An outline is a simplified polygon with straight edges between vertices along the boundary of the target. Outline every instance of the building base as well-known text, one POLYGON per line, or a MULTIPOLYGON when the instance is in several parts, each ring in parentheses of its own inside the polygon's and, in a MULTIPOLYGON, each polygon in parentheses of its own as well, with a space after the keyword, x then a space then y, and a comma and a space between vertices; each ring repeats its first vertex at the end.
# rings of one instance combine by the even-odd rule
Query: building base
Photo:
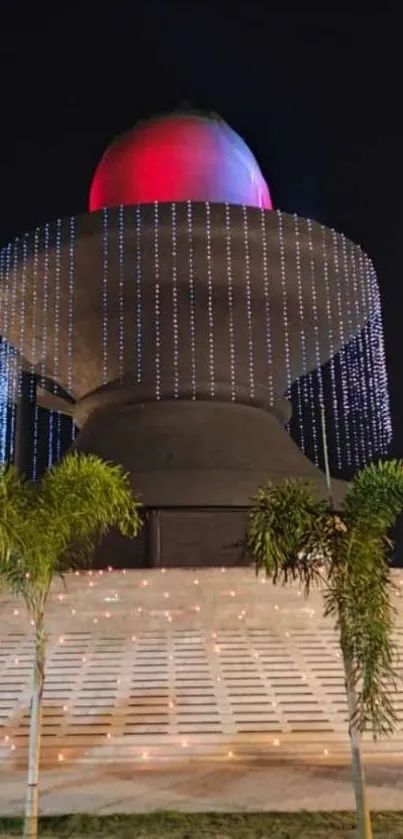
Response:
MULTIPOLYGON (((227 402, 169 400, 139 404, 115 403, 99 406, 89 416, 75 442, 74 450, 97 454, 105 460, 120 463, 130 475, 133 489, 145 506, 145 526, 138 542, 129 543, 114 536, 107 539, 96 559, 96 567, 105 567, 112 552, 120 567, 240 565, 244 562, 241 546, 252 496, 270 480, 276 483, 291 477, 298 477, 313 483, 321 497, 327 497, 326 478, 303 454, 286 432, 275 413, 252 406, 227 402)), ((343 496, 345 484, 334 480, 335 503, 343 496)))

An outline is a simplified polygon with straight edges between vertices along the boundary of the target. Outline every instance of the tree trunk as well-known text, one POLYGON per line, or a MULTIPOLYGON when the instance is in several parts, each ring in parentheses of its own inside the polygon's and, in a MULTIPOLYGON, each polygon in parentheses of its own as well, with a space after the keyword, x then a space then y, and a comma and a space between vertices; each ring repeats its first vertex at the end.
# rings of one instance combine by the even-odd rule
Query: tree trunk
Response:
POLYGON ((346 681, 346 688, 348 708, 349 726, 349 733, 352 761, 352 775, 356 806, 359 839, 373 839, 370 811, 369 809, 365 776, 361 752, 361 739, 360 732, 355 722, 356 712, 356 692, 354 680, 350 664, 344 656, 344 665, 346 681))
POLYGON ((39 798, 39 770, 44 686, 45 676, 45 641, 44 618, 41 614, 36 622, 35 639, 35 653, 32 698, 31 702, 28 762, 28 773, 26 799, 24 827, 24 836, 37 837, 38 833, 39 798))

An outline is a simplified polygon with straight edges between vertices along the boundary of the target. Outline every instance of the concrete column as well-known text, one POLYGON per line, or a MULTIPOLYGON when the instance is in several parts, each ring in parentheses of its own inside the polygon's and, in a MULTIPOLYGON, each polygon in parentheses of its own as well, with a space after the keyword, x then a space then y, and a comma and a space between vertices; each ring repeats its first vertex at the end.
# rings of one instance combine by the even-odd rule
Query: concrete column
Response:
POLYGON ((16 420, 16 435, 15 440, 14 463, 20 475, 27 478, 32 477, 33 459, 33 446, 36 398, 36 377, 30 373, 22 371, 21 376, 21 389, 20 396, 17 403, 16 420))
POLYGON ((160 519, 160 510, 156 509, 151 509, 147 511, 148 543, 148 562, 151 567, 161 567, 161 542, 160 519))

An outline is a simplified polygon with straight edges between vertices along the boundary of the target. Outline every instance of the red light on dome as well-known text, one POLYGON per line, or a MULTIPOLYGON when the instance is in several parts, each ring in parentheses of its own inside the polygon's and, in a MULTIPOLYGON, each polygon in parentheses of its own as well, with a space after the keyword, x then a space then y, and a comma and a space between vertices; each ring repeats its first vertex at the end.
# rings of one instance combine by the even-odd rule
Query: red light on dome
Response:
POLYGON ((190 115, 177 115, 160 118, 141 125, 121 137, 108 148, 97 168, 90 191, 90 211, 96 211, 104 207, 142 203, 184 201, 229 203, 273 209, 269 192, 256 160, 242 139, 223 122, 213 118, 190 115))

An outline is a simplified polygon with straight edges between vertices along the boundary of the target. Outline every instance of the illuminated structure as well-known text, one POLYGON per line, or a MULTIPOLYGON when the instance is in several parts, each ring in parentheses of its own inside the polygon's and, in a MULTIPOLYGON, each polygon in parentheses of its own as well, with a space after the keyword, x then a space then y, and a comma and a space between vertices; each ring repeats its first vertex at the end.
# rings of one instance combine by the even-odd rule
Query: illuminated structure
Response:
MULTIPOLYGON (((90 213, 56 221, 16 240, 0 252, 0 332, 8 342, 3 345, 3 366, 12 402, 18 397, 21 367, 32 377, 25 380, 25 417, 35 374, 42 402, 55 412, 73 413, 79 432, 74 448, 123 463, 150 514, 147 546, 138 544, 141 556, 135 558, 121 547, 123 564, 224 564, 234 561, 233 546, 241 537, 250 497, 269 477, 277 480, 293 475, 313 480, 321 493, 326 489, 323 475, 304 454, 306 413, 310 418, 314 458, 320 463, 321 438, 314 402, 321 408, 325 400, 323 365, 328 363, 332 399, 327 422, 334 427, 339 465, 360 465, 388 448, 390 425, 379 294, 373 265, 359 247, 315 222, 273 210, 269 191, 251 151, 227 125, 213 115, 175 114, 142 124, 110 146, 99 165, 90 190, 90 213), (283 430, 290 418, 289 396, 294 385, 301 449, 283 430)), ((59 433, 52 420, 52 453, 59 433)))

